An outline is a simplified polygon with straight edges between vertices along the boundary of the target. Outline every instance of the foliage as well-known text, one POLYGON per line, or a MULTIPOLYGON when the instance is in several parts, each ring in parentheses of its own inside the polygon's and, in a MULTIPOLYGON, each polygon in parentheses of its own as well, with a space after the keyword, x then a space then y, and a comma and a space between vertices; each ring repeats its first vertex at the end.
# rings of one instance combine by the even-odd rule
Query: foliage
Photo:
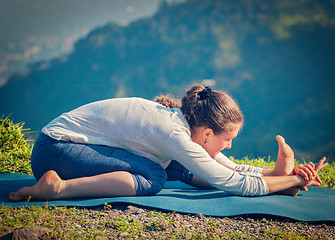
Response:
POLYGON ((335 162, 333 162, 319 172, 319 175, 323 183, 321 186, 324 187, 335 189, 335 162))
POLYGON ((265 168, 274 168, 275 164, 276 163, 269 158, 267 159, 269 160, 265 160, 265 158, 261 158, 255 159, 247 157, 245 157, 241 159, 236 159, 233 157, 231 157, 229 158, 237 164, 248 165, 250 165, 265 168))
POLYGON ((0 172, 4 173, 8 172, 17 173, 31 174, 32 173, 30 165, 30 157, 32 149, 32 145, 24 137, 24 132, 28 129, 23 129, 24 123, 14 123, 7 117, 1 117, 0 120, 0 172))

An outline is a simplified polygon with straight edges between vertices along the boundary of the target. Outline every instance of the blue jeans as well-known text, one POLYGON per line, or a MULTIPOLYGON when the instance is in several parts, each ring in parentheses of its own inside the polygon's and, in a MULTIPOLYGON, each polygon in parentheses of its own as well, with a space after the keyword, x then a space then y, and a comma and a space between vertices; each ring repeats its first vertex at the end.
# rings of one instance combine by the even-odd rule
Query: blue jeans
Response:
POLYGON ((63 180, 97 175, 117 171, 126 171, 131 173, 135 186, 136 194, 140 196, 147 195, 156 195, 162 188, 167 180, 173 181, 178 180, 189 183, 193 176, 189 171, 176 161, 172 161, 170 165, 164 169, 158 164, 147 158, 143 157, 122 149, 105 146, 88 144, 84 144, 55 140, 46 135, 41 133, 35 142, 31 157, 31 164, 34 176, 38 180, 49 170, 54 170, 63 180))

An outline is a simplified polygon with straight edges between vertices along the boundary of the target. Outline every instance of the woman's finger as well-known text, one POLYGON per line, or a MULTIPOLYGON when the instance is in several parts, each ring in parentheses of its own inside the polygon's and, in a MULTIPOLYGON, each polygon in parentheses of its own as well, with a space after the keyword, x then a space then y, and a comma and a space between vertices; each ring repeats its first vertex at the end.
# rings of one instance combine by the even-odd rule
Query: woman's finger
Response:
POLYGON ((310 181, 306 186, 319 186, 322 185, 318 182, 314 180, 310 181))
POLYGON ((315 167, 314 163, 310 162, 307 164, 310 165, 314 170, 315 168, 315 167))
POLYGON ((300 170, 304 172, 305 172, 308 177, 307 181, 308 180, 310 180, 314 179, 315 175, 312 173, 315 172, 313 168, 312 171, 309 167, 308 169, 308 166, 305 166, 303 165, 300 170))
POLYGON ((321 186, 322 182, 322 181, 318 175, 316 176, 316 180, 319 184, 320 183, 321 186))
POLYGON ((315 177, 317 175, 314 167, 314 164, 309 164, 311 163, 304 165, 304 167, 308 169, 308 173, 310 173, 309 176, 311 179, 315 177))
POLYGON ((328 163, 323 163, 327 160, 326 159, 324 156, 318 163, 315 168, 316 172, 317 172, 328 165, 328 163))
POLYGON ((303 165, 298 165, 293 169, 295 174, 297 175, 300 169, 301 170, 303 167, 303 165))
POLYGON ((307 182, 309 179, 309 178, 306 172, 301 169, 297 169, 297 175, 298 175, 302 176, 307 182))

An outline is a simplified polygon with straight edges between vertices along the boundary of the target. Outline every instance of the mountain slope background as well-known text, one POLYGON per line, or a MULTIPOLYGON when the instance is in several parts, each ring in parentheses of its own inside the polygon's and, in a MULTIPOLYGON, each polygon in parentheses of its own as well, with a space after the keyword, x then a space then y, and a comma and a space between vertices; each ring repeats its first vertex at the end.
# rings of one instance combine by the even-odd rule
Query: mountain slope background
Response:
POLYGON ((103 25, 111 21, 115 21, 123 26, 134 20, 150 16, 156 11, 160 0, 69 0, 46 1, 44 0, 0 0, 0 87, 8 81, 8 77, 15 73, 25 74, 28 71, 27 66, 32 63, 37 61, 49 59, 71 51, 73 43, 87 34, 90 30, 103 25))
POLYGON ((10 114, 15 121, 25 121, 27 126, 36 132, 58 115, 86 103, 107 98, 138 96, 151 99, 160 93, 171 93, 178 97, 182 97, 186 88, 193 83, 207 83, 215 89, 226 90, 238 101, 245 116, 245 126, 230 150, 225 150, 224 153, 239 158, 247 155, 257 157, 276 156, 277 146, 274 138, 276 134, 282 134, 294 149, 298 159, 317 160, 325 155, 334 161, 335 151, 334 103, 335 55, 335 1, 331 0, 322 1, 302 0, 293 1, 239 0, 189 0, 181 3, 162 3, 157 13, 150 18, 142 19, 125 26, 111 23, 94 30, 75 44, 73 52, 52 60, 39 62, 31 66, 29 75, 23 76, 12 76, 7 84, 0 89, 0 114, 10 114))

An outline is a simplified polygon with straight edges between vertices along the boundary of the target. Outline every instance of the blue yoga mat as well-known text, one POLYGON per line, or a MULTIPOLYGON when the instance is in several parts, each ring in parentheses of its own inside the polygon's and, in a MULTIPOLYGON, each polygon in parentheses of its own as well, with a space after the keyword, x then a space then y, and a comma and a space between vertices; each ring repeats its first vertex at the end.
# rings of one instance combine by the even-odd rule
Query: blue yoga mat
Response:
POLYGON ((295 197, 279 195, 271 195, 259 197, 246 197, 232 196, 220 190, 201 190, 187 185, 180 182, 168 182, 163 190, 157 196, 139 197, 123 197, 80 199, 45 201, 13 202, 9 202, 7 197, 10 192, 15 191, 25 186, 31 186, 36 183, 34 176, 18 174, 0 174, 0 201, 3 207, 19 207, 42 206, 63 206, 90 207, 99 206, 108 203, 124 203, 164 210, 193 214, 200 213, 207 216, 225 217, 226 216, 238 216, 248 214, 258 214, 271 215, 290 218, 301 221, 335 221, 335 190, 318 187, 309 187, 309 191, 305 192, 301 192, 295 197))

